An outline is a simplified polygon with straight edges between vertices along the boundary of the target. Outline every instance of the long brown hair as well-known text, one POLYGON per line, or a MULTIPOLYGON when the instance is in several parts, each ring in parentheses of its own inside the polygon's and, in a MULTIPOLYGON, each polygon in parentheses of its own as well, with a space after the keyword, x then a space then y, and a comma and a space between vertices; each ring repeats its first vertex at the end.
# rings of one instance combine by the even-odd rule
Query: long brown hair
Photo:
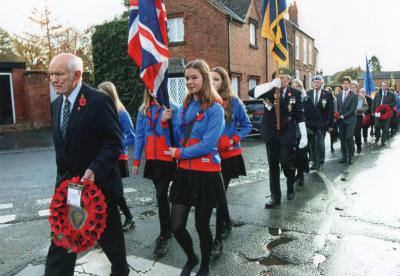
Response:
POLYGON ((117 90, 115 86, 112 82, 108 81, 105 81, 98 85, 98 89, 102 92, 110 96, 113 100, 115 104, 117 111, 119 112, 123 110, 125 110, 125 108, 120 99, 118 95, 117 90))
POLYGON ((141 106, 139 107, 139 111, 143 113, 143 115, 146 115, 148 110, 149 110, 151 101, 155 99, 150 95, 150 93, 147 88, 144 91, 143 97, 143 101, 141 106))
MULTIPOLYGON (((200 59, 196 59, 188 63, 185 67, 185 71, 190 68, 198 70, 202 76, 203 80, 203 85, 201 89, 198 94, 198 99, 203 109, 210 107, 216 100, 222 104, 223 102, 220 96, 213 86, 211 80, 211 73, 210 69, 208 65, 204 60, 200 59)), ((184 99, 184 104, 188 104, 192 101, 194 96, 188 92, 184 99)))
POLYGON ((225 103, 225 120, 228 122, 232 121, 233 108, 232 107, 232 97, 235 97, 234 96, 231 85, 231 81, 227 72, 224 68, 220 67, 215 67, 210 70, 213 72, 215 72, 219 74, 222 80, 220 90, 216 92, 218 92, 222 99, 225 103))

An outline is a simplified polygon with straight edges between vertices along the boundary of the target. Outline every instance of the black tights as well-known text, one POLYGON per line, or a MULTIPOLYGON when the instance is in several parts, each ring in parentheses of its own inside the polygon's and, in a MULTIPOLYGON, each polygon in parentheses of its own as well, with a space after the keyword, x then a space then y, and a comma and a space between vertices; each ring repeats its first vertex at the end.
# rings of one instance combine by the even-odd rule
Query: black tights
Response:
MULTIPOLYGON (((210 219, 213 208, 207 208, 195 207, 195 225, 199 236, 201 253, 201 262, 200 271, 209 271, 209 264, 211 252, 212 240, 212 235, 210 227, 210 219)), ((184 251, 188 258, 188 262, 196 258, 194 251, 192 238, 186 228, 187 221, 189 213, 191 207, 189 206, 178 204, 173 204, 172 209, 171 218, 172 216, 172 227, 174 234, 174 236, 184 251)))
POLYGON ((156 195, 159 211, 160 232, 160 236, 163 237, 168 238, 172 231, 171 228, 171 224, 170 205, 168 201, 168 190, 170 182, 171 181, 157 181, 153 180, 153 183, 156 189, 156 195))
POLYGON ((225 192, 221 197, 218 204, 216 214, 216 234, 215 239, 219 241, 221 241, 222 230, 225 224, 226 225, 230 225, 231 223, 229 211, 227 201, 226 194, 231 178, 229 177, 225 177, 224 175, 223 180, 224 180, 225 192))
POLYGON ((129 208, 128 208, 125 197, 123 196, 121 196, 117 201, 117 205, 123 213, 127 220, 132 218, 132 215, 129 208))

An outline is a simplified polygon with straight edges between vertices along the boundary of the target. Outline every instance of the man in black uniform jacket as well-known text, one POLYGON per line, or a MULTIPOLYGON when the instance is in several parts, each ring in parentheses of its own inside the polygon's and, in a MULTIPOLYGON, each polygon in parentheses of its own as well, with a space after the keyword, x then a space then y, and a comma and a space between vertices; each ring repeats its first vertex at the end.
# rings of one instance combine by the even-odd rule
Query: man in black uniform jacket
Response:
POLYGON ((265 208, 271 208, 280 203, 281 199, 280 178, 280 164, 284 173, 287 180, 287 199, 292 200, 295 196, 294 188, 295 180, 295 166, 296 130, 296 124, 298 124, 301 135, 299 148, 303 148, 307 146, 307 133, 305 123, 303 105, 301 99, 301 92, 288 86, 290 79, 288 68, 281 68, 278 73, 279 79, 276 79, 271 83, 261 85, 249 92, 251 97, 253 92, 255 98, 263 98, 265 103, 264 114, 262 120, 261 136, 265 143, 268 157, 270 182, 271 199, 265 204, 265 208), (278 99, 275 99, 275 87, 279 88, 280 102, 280 124, 277 123, 276 106, 278 99))
POLYGON ((311 169, 314 169, 318 171, 322 169, 325 159, 325 140, 326 132, 333 132, 333 98, 332 94, 325 90, 324 90, 322 86, 324 82, 322 76, 316 74, 312 79, 314 89, 308 91, 307 96, 312 99, 315 106, 318 111, 319 116, 317 117, 320 122, 321 127, 319 130, 312 132, 309 143, 310 149, 310 158, 313 163, 311 169))
MULTIPOLYGON (((121 132, 115 106, 110 97, 93 89, 82 82, 82 60, 77 56, 70 54, 60 54, 52 59, 49 68, 50 80, 54 87, 56 93, 60 96, 51 103, 51 112, 53 123, 53 137, 56 155, 57 171, 56 187, 64 180, 77 176, 94 181, 96 185, 100 188, 105 196, 107 205, 107 213, 106 228, 98 242, 111 263, 111 275, 129 275, 129 269, 126 259, 125 243, 118 209, 115 200, 122 194, 122 183, 117 164, 121 146, 121 132)), ((45 276, 73 276, 76 259, 76 254, 67 252, 64 248, 56 246, 52 241, 46 261, 45 276)))

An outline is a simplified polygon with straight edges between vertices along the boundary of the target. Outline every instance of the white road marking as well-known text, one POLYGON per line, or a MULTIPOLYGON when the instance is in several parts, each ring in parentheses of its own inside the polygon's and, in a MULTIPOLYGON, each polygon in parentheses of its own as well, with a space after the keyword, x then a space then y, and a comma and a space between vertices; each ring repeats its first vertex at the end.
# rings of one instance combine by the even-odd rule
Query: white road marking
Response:
POLYGON ((137 191, 137 190, 133 188, 124 188, 124 193, 138 192, 137 191))
POLYGON ((15 221, 16 217, 16 215, 14 214, 10 214, 12 215, 6 215, 0 216, 0 224, 8 223, 14 221, 15 221))
POLYGON ((13 204, 11 203, 7 203, 3 204, 0 204, 0 210, 5 209, 9 209, 13 208, 13 204))
POLYGON ((47 198, 43 199, 40 199, 36 200, 36 204, 39 205, 46 205, 44 204, 49 205, 51 202, 52 198, 47 198))
POLYGON ((48 209, 44 209, 46 210, 39 210, 38 213, 40 217, 43 217, 51 215, 50 214, 50 210, 48 209))

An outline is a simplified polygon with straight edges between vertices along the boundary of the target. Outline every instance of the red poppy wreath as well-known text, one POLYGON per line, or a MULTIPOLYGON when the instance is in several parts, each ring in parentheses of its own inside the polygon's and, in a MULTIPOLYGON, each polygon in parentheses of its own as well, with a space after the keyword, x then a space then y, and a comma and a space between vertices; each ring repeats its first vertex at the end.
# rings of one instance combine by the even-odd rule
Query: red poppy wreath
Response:
POLYGON ((380 113, 380 115, 379 119, 382 120, 388 120, 392 115, 392 109, 387 105, 381 105, 376 108, 375 113, 380 113))
POLYGON ((81 184, 79 176, 71 179, 63 181, 56 190, 50 205, 50 212, 49 221, 51 228, 51 233, 52 239, 55 245, 62 247, 77 254, 78 253, 86 251, 93 246, 96 241, 99 240, 106 226, 106 215, 107 206, 104 195, 98 187, 91 181, 87 179, 81 184), (81 185, 82 190, 81 197, 81 208, 75 207, 67 204, 67 200, 68 188, 70 184, 75 185, 81 185))

